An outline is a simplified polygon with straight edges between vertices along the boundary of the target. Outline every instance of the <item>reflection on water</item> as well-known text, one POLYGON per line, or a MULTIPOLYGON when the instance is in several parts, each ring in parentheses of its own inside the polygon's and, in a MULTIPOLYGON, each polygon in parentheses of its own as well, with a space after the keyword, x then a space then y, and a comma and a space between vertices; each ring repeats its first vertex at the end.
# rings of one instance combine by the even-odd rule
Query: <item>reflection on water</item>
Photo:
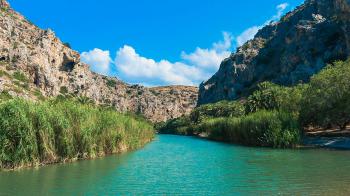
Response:
POLYGON ((78 195, 117 194, 128 195, 149 194, 172 195, 176 194, 197 195, 223 195, 246 194, 274 194, 285 193, 303 195, 315 195, 344 194, 350 191, 350 152, 346 151, 314 150, 276 150, 265 148, 251 148, 212 142, 189 137, 171 136, 159 136, 156 141, 148 145, 144 149, 137 151, 96 160, 83 161, 70 164, 48 166, 38 169, 29 169, 13 172, 0 172, 0 194, 11 195, 78 195))

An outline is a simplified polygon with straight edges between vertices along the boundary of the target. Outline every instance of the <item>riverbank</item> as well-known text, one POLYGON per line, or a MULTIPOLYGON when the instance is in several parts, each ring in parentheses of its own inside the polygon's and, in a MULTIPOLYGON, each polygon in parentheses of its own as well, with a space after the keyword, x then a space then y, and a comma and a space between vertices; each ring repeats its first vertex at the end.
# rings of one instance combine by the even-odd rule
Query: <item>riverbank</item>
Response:
POLYGON ((346 150, 350 150, 350 137, 312 137, 308 136, 304 138, 303 141, 304 146, 316 147, 321 148, 335 149, 346 150))
POLYGON ((0 103, 0 170, 12 170, 27 167, 36 167, 49 164, 71 162, 84 159, 91 159, 111 154, 115 154, 139 148, 151 141, 154 136, 154 132, 152 124, 141 118, 130 115, 118 113, 114 109, 98 106, 84 99, 55 99, 38 102, 36 103, 20 99, 13 99, 0 103))

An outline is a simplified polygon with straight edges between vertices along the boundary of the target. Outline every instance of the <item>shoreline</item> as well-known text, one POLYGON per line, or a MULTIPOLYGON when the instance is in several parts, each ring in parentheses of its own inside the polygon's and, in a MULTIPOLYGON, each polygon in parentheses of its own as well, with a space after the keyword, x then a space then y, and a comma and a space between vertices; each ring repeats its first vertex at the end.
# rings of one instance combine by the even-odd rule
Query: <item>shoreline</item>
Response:
POLYGON ((100 154, 95 157, 76 158, 68 158, 60 160, 44 162, 40 162, 31 164, 23 165, 11 168, 9 167, 0 168, 0 172, 11 172, 18 171, 26 169, 36 169, 47 166, 54 165, 67 164, 81 161, 90 160, 94 160, 107 157, 109 156, 118 155, 131 152, 142 149, 143 148, 147 145, 154 141, 155 141, 155 135, 154 137, 150 139, 147 141, 143 142, 143 144, 137 148, 127 148, 129 147, 124 148, 120 148, 117 152, 100 154))
MULTIPOLYGON (((346 136, 341 137, 319 136, 304 136, 302 139, 302 144, 296 146, 295 149, 324 149, 343 150, 350 150, 350 137, 344 137, 346 136)), ((226 141, 215 139, 211 139, 208 134, 204 133, 190 135, 172 134, 158 133, 156 134, 163 135, 175 135, 187 137, 194 137, 205 140, 231 144, 244 146, 251 147, 265 148, 267 147, 255 146, 250 146, 238 143, 224 142, 226 141)))

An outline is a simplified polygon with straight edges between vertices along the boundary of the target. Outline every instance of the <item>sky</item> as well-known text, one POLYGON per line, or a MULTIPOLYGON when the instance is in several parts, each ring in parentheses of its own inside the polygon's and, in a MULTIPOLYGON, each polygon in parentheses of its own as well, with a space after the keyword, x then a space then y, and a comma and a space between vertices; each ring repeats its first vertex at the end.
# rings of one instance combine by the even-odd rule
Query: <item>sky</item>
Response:
POLYGON ((276 21, 285 13, 292 10, 303 2, 302 0, 154 0, 37 0, 9 0, 12 7, 21 13, 32 22, 44 29, 51 28, 62 41, 70 43, 71 47, 81 53, 81 61, 89 64, 92 71, 105 75, 114 76, 129 83, 149 86, 170 85, 191 85, 196 86, 208 79, 219 69, 220 62, 227 57, 246 41, 254 37, 257 31, 271 21, 276 21))

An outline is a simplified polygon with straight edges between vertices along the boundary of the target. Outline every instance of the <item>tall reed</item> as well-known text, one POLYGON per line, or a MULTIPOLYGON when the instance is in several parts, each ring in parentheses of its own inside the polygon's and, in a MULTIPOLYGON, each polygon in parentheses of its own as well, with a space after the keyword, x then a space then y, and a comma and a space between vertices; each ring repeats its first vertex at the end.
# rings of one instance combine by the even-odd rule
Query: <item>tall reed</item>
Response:
POLYGON ((86 159, 124 151, 140 147, 151 140, 154 136, 153 126, 145 120, 137 119, 129 115, 121 114, 113 110, 97 106, 93 104, 82 104, 77 101, 71 100, 51 100, 35 103, 19 99, 14 99, 0 103, 0 168, 10 169, 20 167, 69 161, 80 159, 86 159))

